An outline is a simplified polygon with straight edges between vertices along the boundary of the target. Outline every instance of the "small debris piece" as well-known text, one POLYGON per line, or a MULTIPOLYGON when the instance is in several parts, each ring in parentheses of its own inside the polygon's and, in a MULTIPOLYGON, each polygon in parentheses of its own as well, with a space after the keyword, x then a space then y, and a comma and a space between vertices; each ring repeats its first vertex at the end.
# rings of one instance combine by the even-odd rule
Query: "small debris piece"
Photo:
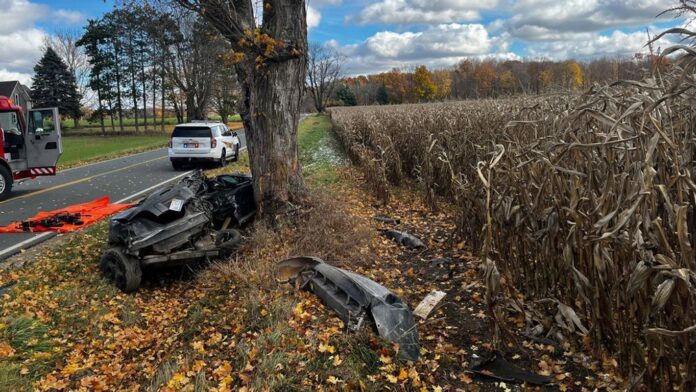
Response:
POLYGON ((415 309, 413 313, 417 316, 421 317, 422 319, 426 319, 427 317, 437 305, 447 294, 441 291, 435 290, 427 295, 420 303, 415 309))
POLYGON ((447 265, 451 263, 452 263, 452 259, 448 258, 434 258, 436 259, 432 259, 430 262, 433 267, 439 267, 447 265))
POLYGON ((472 361, 471 370, 478 375, 512 383, 526 383, 534 385, 544 385, 552 381, 551 377, 542 376, 519 367, 506 361, 501 354, 497 352, 493 352, 490 356, 486 358, 472 361))
POLYGON ((400 220, 381 215, 377 215, 379 216, 374 216, 373 219, 377 221, 382 223, 396 225, 400 224, 400 220))
POLYGON ((414 236, 408 233, 395 230, 380 230, 381 234, 403 246, 410 248, 424 248, 425 244, 421 240, 414 236))

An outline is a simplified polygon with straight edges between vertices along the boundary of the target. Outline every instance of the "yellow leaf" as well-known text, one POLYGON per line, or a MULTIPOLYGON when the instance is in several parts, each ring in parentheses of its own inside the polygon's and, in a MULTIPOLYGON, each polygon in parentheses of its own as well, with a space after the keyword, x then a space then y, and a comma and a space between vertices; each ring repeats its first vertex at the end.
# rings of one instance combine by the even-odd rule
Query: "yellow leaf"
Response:
POLYGON ((204 353, 205 351, 205 347, 204 342, 200 341, 197 341, 192 344, 192 346, 193 348, 200 353, 204 353))
POLYGON ((399 381, 402 381, 408 378, 408 372, 404 369, 402 368, 398 376, 399 381))
POLYGON ((2 342, 0 342, 0 358, 3 357, 10 357, 14 355, 15 351, 9 344, 2 342))
POLYGON ((385 364, 388 364, 392 362, 392 359, 390 357, 382 355, 381 354, 379 359, 380 361, 381 362, 385 364))
POLYGON ((397 377, 390 374, 386 375, 387 380, 391 383, 396 384, 398 381, 397 377))
POLYGON ((339 355, 335 355, 333 359, 333 366, 337 366, 336 367, 342 364, 343 361, 342 360, 339 355))
POLYGON ((221 380, 230 375, 232 368, 231 364, 227 361, 225 361, 213 371, 213 374, 217 380, 221 380))
POLYGON ((436 392, 442 392, 442 386, 441 388, 438 384, 437 386, 433 387, 433 391, 436 392))
POLYGON ((197 360, 193 365, 191 368, 194 372, 198 372, 204 368, 206 364, 205 363, 205 362, 201 360, 197 360))
POLYGON ((333 376, 331 376, 327 378, 327 382, 331 384, 336 385, 340 380, 333 376))
POLYGON ((323 352, 321 353, 327 352, 332 354, 335 352, 335 348, 333 346, 326 344, 321 343, 319 346, 319 352, 323 352))
POLYGON ((266 309, 264 309, 266 308, 262 309, 260 313, 261 313, 262 316, 266 316, 268 313, 266 309))
POLYGON ((186 385, 190 382, 190 379, 184 375, 180 373, 175 373, 169 381, 167 385, 169 387, 174 389, 178 389, 186 385))

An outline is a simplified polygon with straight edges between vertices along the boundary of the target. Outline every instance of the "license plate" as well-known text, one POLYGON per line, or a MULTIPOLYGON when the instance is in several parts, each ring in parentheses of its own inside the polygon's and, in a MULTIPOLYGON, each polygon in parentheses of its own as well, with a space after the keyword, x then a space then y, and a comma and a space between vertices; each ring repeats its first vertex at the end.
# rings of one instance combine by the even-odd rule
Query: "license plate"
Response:
POLYGON ((184 148, 199 148, 199 143, 184 143, 184 148))

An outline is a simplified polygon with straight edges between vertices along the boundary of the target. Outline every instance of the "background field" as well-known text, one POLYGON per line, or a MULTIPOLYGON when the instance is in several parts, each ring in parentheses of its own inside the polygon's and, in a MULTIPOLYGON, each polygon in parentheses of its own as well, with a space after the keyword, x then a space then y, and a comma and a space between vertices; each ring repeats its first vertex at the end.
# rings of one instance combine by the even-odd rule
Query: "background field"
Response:
MULTIPOLYGON (((76 129, 87 128, 100 128, 100 124, 99 120, 92 120, 82 119, 79 123, 80 127, 76 129)), ((64 129, 75 129, 75 123, 73 119, 67 118, 63 120, 62 125, 64 129)), ((118 119, 105 118, 105 127, 110 128, 114 120, 114 124, 118 129, 119 123, 118 119)), ((135 119, 131 118, 124 118, 123 120, 124 126, 131 127, 135 127, 135 119)), ((165 117, 165 125, 175 125, 177 121, 176 117, 165 117)), ((229 117, 228 122, 241 122, 241 117, 237 114, 229 117)), ((153 127, 153 118, 148 118, 148 127, 153 127)), ((220 116, 211 116, 210 119, 216 121, 220 120, 220 116)), ((142 118, 137 123, 142 127, 144 127, 144 122, 142 118)), ((155 122, 159 127, 161 119, 158 117, 155 122)))
POLYGON ((167 146, 168 138, 165 136, 126 136, 110 137, 96 136, 92 137, 88 136, 82 137, 67 137, 63 138, 63 144, 64 152, 59 161, 59 167, 63 168, 77 165, 83 162, 93 161, 96 159, 103 160, 127 154, 144 151, 155 148, 167 146))

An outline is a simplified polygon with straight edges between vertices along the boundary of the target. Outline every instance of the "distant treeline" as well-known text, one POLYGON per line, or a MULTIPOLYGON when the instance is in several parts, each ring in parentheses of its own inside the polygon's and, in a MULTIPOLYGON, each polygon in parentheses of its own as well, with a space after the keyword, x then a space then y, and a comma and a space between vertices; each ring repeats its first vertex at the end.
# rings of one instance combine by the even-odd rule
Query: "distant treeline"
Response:
MULTIPOLYGON (((392 104, 497 97, 521 94, 539 94, 561 90, 582 90, 596 83, 612 82, 625 79, 637 80, 669 65, 669 59, 653 55, 637 56, 633 58, 611 59, 605 58, 582 62, 572 60, 564 61, 528 61, 464 60, 451 69, 430 70, 425 66, 419 66, 411 71, 396 69, 384 73, 346 78, 343 87, 349 89, 355 98, 352 102, 359 105, 392 104)), ((338 103, 351 104, 337 96, 338 103)))

